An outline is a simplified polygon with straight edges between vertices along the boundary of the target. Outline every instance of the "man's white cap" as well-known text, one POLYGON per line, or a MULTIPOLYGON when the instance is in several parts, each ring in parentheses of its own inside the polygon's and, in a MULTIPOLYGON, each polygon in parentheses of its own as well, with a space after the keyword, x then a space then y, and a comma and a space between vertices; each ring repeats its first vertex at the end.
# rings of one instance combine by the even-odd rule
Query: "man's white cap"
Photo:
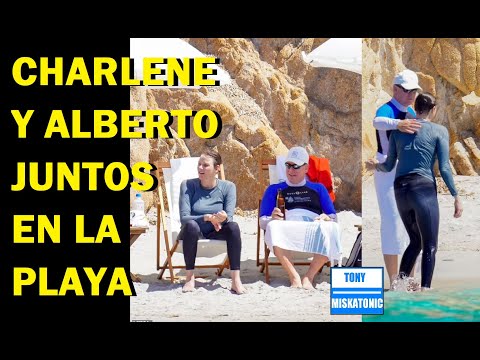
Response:
POLYGON ((295 163, 295 164, 300 166, 304 164, 309 163, 309 156, 306 150, 302 147, 292 147, 287 154, 285 162, 290 162, 295 163))
POLYGON ((394 79, 394 84, 396 85, 400 85, 405 89, 407 90, 418 89, 422 90, 418 83, 418 77, 416 73, 410 70, 406 69, 396 75, 394 79))

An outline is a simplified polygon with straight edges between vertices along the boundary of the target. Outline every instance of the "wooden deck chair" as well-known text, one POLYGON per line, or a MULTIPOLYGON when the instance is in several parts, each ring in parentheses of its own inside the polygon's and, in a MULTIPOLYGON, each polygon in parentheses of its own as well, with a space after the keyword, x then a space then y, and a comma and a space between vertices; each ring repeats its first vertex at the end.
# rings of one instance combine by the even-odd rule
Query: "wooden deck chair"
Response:
MULTIPOLYGON (((175 254, 183 254, 182 240, 177 239, 181 227, 179 205, 180 187, 182 180, 198 177, 197 169, 199 157, 190 157, 186 158, 172 159, 168 162, 162 162, 156 164, 159 182, 158 186, 159 202, 157 206, 157 270, 161 270, 157 278, 162 279, 164 272, 168 268, 172 284, 175 279, 173 269, 177 269, 186 268, 182 257, 181 264, 175 265, 173 259, 175 254), (169 212, 169 221, 167 224, 166 213, 164 202, 165 198, 160 181, 160 174, 163 174, 166 196, 169 212), (163 265, 160 265, 161 247, 161 239, 162 227, 166 253, 166 259, 163 265)), ((225 268, 229 266, 227 251, 226 241, 220 240, 200 239, 198 243, 196 264, 195 268, 217 268, 216 274, 220 276, 225 268), (207 258, 211 259, 224 254, 219 263, 211 264, 197 264, 198 258, 207 258)), ((223 164, 220 167, 220 179, 225 180, 223 164)))
MULTIPOLYGON (((260 266, 260 272, 265 272, 265 280, 268 284, 270 280, 269 266, 282 265, 276 257, 270 255, 270 250, 267 246, 264 240, 265 235, 265 231, 260 228, 260 213, 261 201, 265 188, 260 193, 258 204, 257 221, 257 253, 256 255, 257 267, 260 266), (263 259, 261 259, 262 239, 263 241, 263 259)), ((285 161, 285 157, 277 156, 277 158, 271 159, 265 159, 261 160, 259 170, 259 179, 261 184, 263 184, 263 180, 267 175, 269 184, 273 184, 285 181, 286 177, 285 170, 285 166, 277 167, 277 162, 283 164, 285 161)), ((292 254, 292 260, 294 265, 300 265, 309 266, 314 254, 294 251, 292 254)), ((332 186, 326 187, 333 202, 335 196, 332 186)), ((330 179, 332 179, 328 159, 321 158, 324 159, 324 165, 328 165, 327 169, 330 174, 330 179)), ((327 268, 331 266, 330 261, 326 263, 327 268)), ((328 183, 332 185, 332 180, 328 183)), ((323 270, 321 268, 319 272, 323 270)))

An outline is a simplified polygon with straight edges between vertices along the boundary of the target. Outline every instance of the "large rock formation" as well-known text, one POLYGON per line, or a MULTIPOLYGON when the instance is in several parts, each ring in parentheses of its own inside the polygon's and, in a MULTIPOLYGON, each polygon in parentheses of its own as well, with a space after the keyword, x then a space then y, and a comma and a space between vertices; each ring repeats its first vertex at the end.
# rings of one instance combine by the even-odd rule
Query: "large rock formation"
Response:
POLYGON ((131 89, 131 109, 190 109, 194 110, 209 109, 219 113, 224 128, 216 139, 204 140, 193 134, 190 139, 180 139, 177 135, 177 127, 175 119, 172 126, 173 139, 150 139, 145 151, 145 140, 131 140, 133 152, 140 152, 131 156, 131 161, 145 161, 147 152, 149 163, 185 156, 199 156, 204 147, 212 147, 218 150, 224 160, 226 177, 237 184, 237 206, 244 210, 258 208, 258 199, 266 184, 259 184, 259 161, 263 159, 286 153, 291 146, 298 145, 306 147, 310 154, 329 158, 334 176, 337 198, 335 205, 338 210, 361 211, 361 76, 342 70, 311 67, 303 62, 301 55, 302 50, 308 53, 327 39, 185 39, 204 53, 217 57, 233 79, 232 84, 198 89, 131 89))
POLYGON ((413 70, 418 74, 420 85, 423 90, 436 96, 439 108, 435 122, 448 127, 450 138, 450 156, 455 172, 461 175, 471 175, 475 176, 479 175, 480 115, 480 38, 452 39, 385 39, 363 39, 362 111, 363 139, 362 155, 364 160, 374 156, 376 149, 375 132, 372 123, 377 107, 391 98, 393 79, 396 73, 406 68, 413 70))

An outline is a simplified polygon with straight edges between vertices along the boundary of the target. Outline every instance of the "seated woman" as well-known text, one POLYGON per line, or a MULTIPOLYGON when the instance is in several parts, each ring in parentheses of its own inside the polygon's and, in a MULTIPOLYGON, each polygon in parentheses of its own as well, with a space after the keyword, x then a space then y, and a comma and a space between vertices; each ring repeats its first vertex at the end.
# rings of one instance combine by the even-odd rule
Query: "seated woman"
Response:
POLYGON ((186 282, 183 287, 184 292, 194 291, 195 285, 194 269, 197 252, 197 243, 200 238, 227 240, 227 250, 230 266, 232 282, 231 290, 239 294, 243 294, 245 290, 240 278, 241 239, 239 226, 233 219, 233 215, 236 204, 236 185, 229 181, 218 179, 216 176, 219 172, 222 161, 220 154, 212 150, 207 150, 200 156, 198 164, 198 178, 183 181, 181 185, 179 204, 180 212, 180 218, 182 226, 178 238, 183 240, 183 249, 186 268, 186 282))
POLYGON ((340 260, 339 228, 336 222, 336 212, 328 192, 324 185, 305 180, 309 165, 309 155, 303 147, 292 147, 289 151, 285 161, 287 181, 270 185, 266 190, 262 199, 260 211, 260 227, 265 230, 265 241, 270 250, 272 250, 289 276, 291 287, 312 290, 314 278, 321 268, 330 260, 340 260), (314 254, 308 270, 302 279, 294 267, 291 258, 291 251, 296 251, 314 254), (279 190, 285 199, 286 218, 275 202, 279 190), (273 220, 290 220, 286 222, 273 220), (325 221, 330 222, 325 224, 319 223, 325 221))

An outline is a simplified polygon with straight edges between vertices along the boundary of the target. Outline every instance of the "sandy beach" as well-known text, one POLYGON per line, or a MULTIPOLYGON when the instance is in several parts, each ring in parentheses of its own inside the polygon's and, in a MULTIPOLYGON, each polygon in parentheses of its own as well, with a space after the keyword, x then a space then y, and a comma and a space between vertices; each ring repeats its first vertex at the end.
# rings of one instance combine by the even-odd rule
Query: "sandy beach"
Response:
MULTIPOLYGON (((480 178, 472 176, 454 176, 455 183, 463 204, 463 215, 459 218, 453 218, 454 209, 452 197, 440 182, 438 198, 440 209, 440 219, 439 240, 434 274, 432 284, 432 288, 439 290, 443 288, 463 288, 480 287, 480 235, 478 231, 478 225, 480 221, 480 216, 478 210, 480 206, 480 178)), ((380 218, 374 185, 373 176, 365 178, 362 189, 363 203, 362 201, 363 229, 362 239, 363 247, 363 266, 383 266, 383 256, 381 252, 380 233, 380 218)), ((421 275, 417 270, 415 277, 419 280, 421 275)), ((385 285, 389 284, 385 270, 385 285)))
MULTIPOLYGON (((324 268, 316 278, 315 290, 294 289, 289 287, 288 277, 280 266, 271 266, 271 280, 269 285, 264 282, 265 277, 256 265, 257 231, 257 222, 256 211, 242 216, 235 215, 234 220, 239 223, 242 235, 241 278, 248 292, 242 296, 230 292, 230 276, 228 268, 220 277, 215 276, 215 269, 198 269, 195 274, 207 276, 197 280, 196 289, 193 293, 182 293, 182 282, 172 284, 169 279, 157 280, 156 259, 156 226, 152 223, 148 231, 140 236, 130 249, 131 271, 140 277, 142 282, 133 282, 137 296, 131 296, 130 317, 131 321, 142 321, 165 322, 174 321, 189 322, 361 322, 361 315, 330 315, 330 268, 324 268)), ((344 256, 347 256, 359 231, 354 224, 361 224, 361 217, 350 211, 344 211, 338 213, 338 221, 342 230, 342 244, 344 256)), ((301 276, 306 272, 307 267, 299 267, 301 276)), ((153 210, 147 215, 153 220, 155 215, 153 210)), ((178 273, 181 279, 185 272, 181 269, 178 273)), ((162 253, 162 260, 166 257, 162 253)))
MULTIPOLYGON (((180 281, 172 285, 168 279, 158 280, 155 262, 155 246, 156 226, 151 224, 149 230, 131 246, 131 271, 139 276, 143 282, 133 282, 137 296, 131 298, 131 321, 143 321, 164 322, 168 321, 201 322, 357 322, 363 319, 358 315, 344 316, 330 315, 330 270, 325 267, 316 279, 315 290, 311 291, 290 288, 288 278, 280 266, 271 267, 271 284, 265 284, 264 276, 256 265, 256 213, 252 213, 234 216, 242 231, 241 275, 248 293, 240 296, 230 293, 229 269, 225 270, 222 276, 216 277, 214 269, 198 269, 195 273, 204 277, 197 279, 197 289, 192 293, 181 293, 183 269, 179 271, 180 281)), ((437 291, 455 289, 479 288, 480 284, 480 236, 478 232, 480 197, 480 177, 455 176, 455 182, 463 203, 464 211, 462 217, 455 219, 453 215, 453 201, 451 196, 439 185, 440 231, 436 265, 432 286, 437 291)), ((384 267, 380 244, 379 213, 372 177, 367 177, 363 184, 363 218, 350 211, 339 212, 338 216, 342 231, 342 244, 344 256, 348 255, 358 232, 354 225, 363 223, 363 266, 374 267, 384 267)), ((152 210, 148 217, 153 220, 156 214, 152 210)), ((421 274, 418 270, 415 278, 420 279, 421 274)), ((306 267, 301 267, 301 275, 306 271, 306 267)), ((385 288, 389 284, 385 274, 385 288)), ((181 254, 177 259, 182 260, 181 254)))

